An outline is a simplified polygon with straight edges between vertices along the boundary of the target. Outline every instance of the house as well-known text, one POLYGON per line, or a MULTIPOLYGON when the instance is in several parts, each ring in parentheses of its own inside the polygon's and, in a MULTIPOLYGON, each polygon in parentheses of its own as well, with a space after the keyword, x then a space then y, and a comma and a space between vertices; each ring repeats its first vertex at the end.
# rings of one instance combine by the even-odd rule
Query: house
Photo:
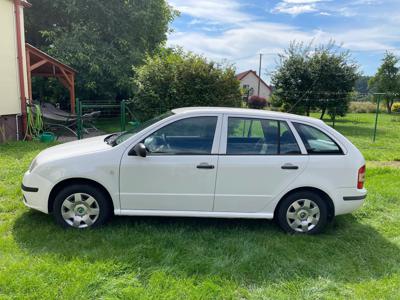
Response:
POLYGON ((74 89, 75 75, 75 70, 29 44, 25 44, 24 25, 24 8, 28 8, 32 5, 25 0, 0 0, 0 35, 2 39, 0 50, 0 143, 9 140, 23 140, 27 127, 27 106, 32 103, 32 82, 31 78, 34 76, 49 77, 56 77, 66 88, 70 93, 71 110, 74 111, 75 101, 75 93, 74 89))
POLYGON ((28 96, 27 76, 26 67, 26 60, 24 48, 25 43, 23 13, 24 8, 31 6, 28 2, 20 0, 0 0, 0 31, 1 35, 0 60, 0 142, 9 139, 21 139, 21 131, 22 121, 21 114, 26 104, 25 100, 28 96))
POLYGON ((267 84, 257 75, 256 71, 250 70, 243 72, 236 75, 236 77, 240 82, 241 89, 242 88, 246 90, 250 93, 244 97, 255 95, 265 98, 268 101, 272 93, 272 88, 267 84), (258 88, 258 84, 259 86, 259 91, 258 88))

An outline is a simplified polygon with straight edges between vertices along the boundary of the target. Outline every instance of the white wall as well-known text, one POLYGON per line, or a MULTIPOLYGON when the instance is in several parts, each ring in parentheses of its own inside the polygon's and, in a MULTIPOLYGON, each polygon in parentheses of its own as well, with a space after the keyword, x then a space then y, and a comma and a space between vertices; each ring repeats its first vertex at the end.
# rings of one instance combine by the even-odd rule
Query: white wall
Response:
MULTIPOLYGON (((242 87, 245 85, 247 85, 254 90, 253 95, 257 95, 258 87, 258 79, 255 75, 254 73, 250 72, 245 77, 240 80, 240 86, 242 87)), ((267 100, 270 98, 271 94, 270 88, 266 87, 261 81, 260 86, 260 97, 263 97, 267 99, 267 100)))
MULTIPOLYGON (((0 0, 0 115, 6 115, 17 114, 21 112, 19 89, 18 65, 17 54, 17 47, 15 22, 14 1, 10 0, 0 0)), ((24 11, 21 7, 21 13, 24 11)), ((23 18, 23 14, 21 14, 21 18, 23 18)), ((22 35, 24 31, 22 27, 22 35)))

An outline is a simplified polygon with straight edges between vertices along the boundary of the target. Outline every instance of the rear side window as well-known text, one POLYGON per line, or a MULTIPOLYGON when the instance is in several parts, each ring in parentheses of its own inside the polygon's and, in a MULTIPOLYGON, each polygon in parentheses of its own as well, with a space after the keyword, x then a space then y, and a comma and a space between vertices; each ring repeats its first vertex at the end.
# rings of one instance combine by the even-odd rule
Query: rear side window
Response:
POLYGON ((339 154, 343 154, 341 148, 327 135, 320 130, 314 127, 308 125, 297 123, 293 123, 303 142, 307 150, 308 154, 319 155, 339 154))
POLYGON ((286 122, 283 122, 275 120, 248 118, 230 117, 228 120, 227 155, 279 155, 300 154, 300 150, 292 133, 286 122))

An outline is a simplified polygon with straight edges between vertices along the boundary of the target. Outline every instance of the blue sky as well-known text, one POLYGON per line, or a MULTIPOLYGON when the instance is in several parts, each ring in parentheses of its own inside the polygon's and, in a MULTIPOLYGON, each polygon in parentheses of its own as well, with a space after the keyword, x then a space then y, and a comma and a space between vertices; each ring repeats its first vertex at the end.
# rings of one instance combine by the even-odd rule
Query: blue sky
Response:
POLYGON ((315 44, 326 43, 332 39, 346 49, 350 50, 354 59, 359 63, 361 71, 366 75, 374 74, 381 61, 386 49, 400 55, 400 0, 285 0, 279 1, 255 0, 168 0, 170 4, 182 13, 172 24, 173 31, 168 36, 168 46, 179 46, 217 61, 225 61, 235 65, 238 72, 250 69, 258 70, 258 53, 263 53, 262 75, 265 79, 269 79, 269 74, 276 66, 277 54, 282 52, 292 40, 301 41, 308 43, 313 40, 315 44))

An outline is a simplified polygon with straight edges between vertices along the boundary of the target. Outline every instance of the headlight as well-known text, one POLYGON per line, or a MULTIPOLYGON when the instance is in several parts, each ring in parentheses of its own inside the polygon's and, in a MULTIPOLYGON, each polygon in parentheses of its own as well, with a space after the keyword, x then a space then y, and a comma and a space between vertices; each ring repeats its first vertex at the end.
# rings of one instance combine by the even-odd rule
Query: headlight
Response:
POLYGON ((29 167, 29 172, 32 172, 35 167, 37 166, 37 162, 36 158, 34 159, 33 159, 29 167))

